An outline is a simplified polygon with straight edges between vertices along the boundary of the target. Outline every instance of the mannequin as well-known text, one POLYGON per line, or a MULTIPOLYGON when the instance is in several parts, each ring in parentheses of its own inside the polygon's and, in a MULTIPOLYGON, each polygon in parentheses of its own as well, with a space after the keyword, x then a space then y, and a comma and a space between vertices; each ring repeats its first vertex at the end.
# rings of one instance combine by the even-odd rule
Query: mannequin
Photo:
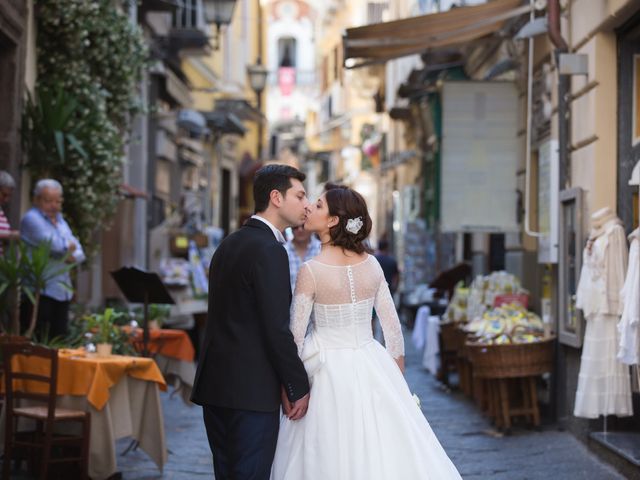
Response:
POLYGON ((628 238, 630 243, 629 261, 628 270, 623 289, 621 293, 623 301, 623 312, 618 326, 618 330, 620 338, 619 343, 618 359, 623 363, 629 365, 636 365, 640 364, 640 227, 630 234, 628 238))
POLYGON ((576 296, 576 306, 583 310, 586 320, 586 328, 574 409, 574 416, 586 418, 597 418, 601 415, 628 416, 632 414, 632 407, 629 368, 617 359, 619 336, 617 325, 622 313, 622 301, 620 294, 625 278, 628 254, 625 234, 621 221, 609 207, 596 211, 591 217, 592 227, 587 245, 583 253, 583 264, 576 296))

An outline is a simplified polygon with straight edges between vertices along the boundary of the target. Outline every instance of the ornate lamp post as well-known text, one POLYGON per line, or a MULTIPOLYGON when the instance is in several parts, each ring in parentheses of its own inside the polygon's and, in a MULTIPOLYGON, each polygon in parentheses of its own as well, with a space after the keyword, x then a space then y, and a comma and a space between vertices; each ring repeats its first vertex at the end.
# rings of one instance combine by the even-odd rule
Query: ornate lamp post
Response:
POLYGON ((221 26, 225 26, 231 23, 236 2, 236 0, 203 0, 204 12, 204 17, 207 24, 216 24, 216 43, 214 49, 217 50, 220 43, 220 30, 221 26))
MULTIPOLYGON (((259 112, 262 112, 262 93, 265 88, 268 74, 268 70, 262 65, 261 57, 259 55, 255 65, 247 65, 247 74, 251 88, 256 94, 256 105, 259 112)), ((262 154, 263 128, 262 120, 258 125, 258 145, 257 160, 260 161, 262 154)))

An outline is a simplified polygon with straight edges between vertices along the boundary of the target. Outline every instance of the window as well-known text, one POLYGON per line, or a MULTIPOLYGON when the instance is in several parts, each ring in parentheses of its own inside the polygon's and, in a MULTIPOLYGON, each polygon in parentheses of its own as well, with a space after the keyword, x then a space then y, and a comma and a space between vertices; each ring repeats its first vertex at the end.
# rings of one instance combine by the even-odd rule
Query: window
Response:
POLYGON ((291 67, 295 68, 297 63, 297 43, 295 38, 289 37, 283 37, 278 40, 278 67, 291 67))

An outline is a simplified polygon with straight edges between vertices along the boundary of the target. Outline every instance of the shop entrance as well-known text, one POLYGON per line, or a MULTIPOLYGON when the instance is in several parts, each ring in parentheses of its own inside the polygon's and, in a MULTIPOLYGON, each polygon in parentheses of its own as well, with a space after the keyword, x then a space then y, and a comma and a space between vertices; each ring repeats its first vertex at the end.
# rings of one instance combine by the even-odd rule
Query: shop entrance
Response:
POLYGON ((619 56, 618 60, 619 68, 618 109, 618 157, 617 180, 617 206, 618 216, 623 220, 627 233, 638 227, 638 185, 629 185, 634 167, 640 162, 640 16, 636 15, 632 24, 625 27, 619 31, 619 56))

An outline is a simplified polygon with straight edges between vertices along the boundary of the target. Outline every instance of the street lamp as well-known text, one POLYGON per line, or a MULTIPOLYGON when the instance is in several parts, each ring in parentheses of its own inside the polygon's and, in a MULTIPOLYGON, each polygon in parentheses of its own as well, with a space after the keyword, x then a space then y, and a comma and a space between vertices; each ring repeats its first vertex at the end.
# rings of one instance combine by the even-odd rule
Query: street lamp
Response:
MULTIPOLYGON (((257 109, 260 113, 262 112, 261 105, 262 104, 261 97, 266 85, 267 77, 269 72, 262 64, 260 55, 258 56, 256 64, 247 66, 247 73, 250 85, 252 89, 256 94, 257 103, 257 109)), ((258 144, 257 155, 259 161, 262 155, 263 127, 262 118, 258 124, 258 144)))
POLYGON ((236 0, 204 0, 204 17, 207 24, 216 24, 216 44, 214 49, 217 50, 219 43, 220 30, 221 26, 225 26, 231 23, 236 2, 236 0))

